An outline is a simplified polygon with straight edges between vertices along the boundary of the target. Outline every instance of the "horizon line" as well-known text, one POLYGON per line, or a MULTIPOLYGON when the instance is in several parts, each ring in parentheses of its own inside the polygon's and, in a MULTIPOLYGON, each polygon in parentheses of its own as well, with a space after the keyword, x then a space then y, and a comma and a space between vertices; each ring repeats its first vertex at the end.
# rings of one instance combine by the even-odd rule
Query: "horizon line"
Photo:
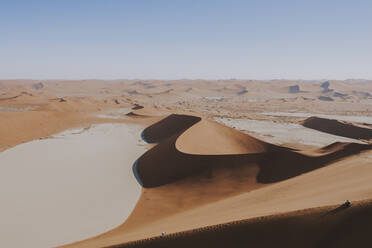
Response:
POLYGON ((363 81, 372 81, 372 79, 364 78, 355 78, 337 79, 333 78, 333 79, 328 78, 312 79, 303 79, 299 78, 295 79, 285 78, 258 79, 250 78, 176 78, 172 79, 158 78, 42 78, 0 78, 0 81, 8 80, 11 81, 21 80, 44 81, 51 81, 55 80, 64 81, 85 81, 89 80, 104 81, 111 81, 126 80, 130 81, 137 80, 162 81, 179 81, 184 80, 195 81, 199 80, 206 81, 358 81, 356 80, 363 81))

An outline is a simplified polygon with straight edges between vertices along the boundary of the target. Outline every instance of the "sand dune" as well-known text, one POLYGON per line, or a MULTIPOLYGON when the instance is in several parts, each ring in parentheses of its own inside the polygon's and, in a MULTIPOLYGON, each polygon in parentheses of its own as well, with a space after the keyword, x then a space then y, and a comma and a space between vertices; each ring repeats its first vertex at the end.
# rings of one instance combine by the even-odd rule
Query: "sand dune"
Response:
POLYGON ((259 153, 268 149, 274 149, 274 146, 258 140, 247 135, 216 123, 202 120, 198 117, 182 115, 172 115, 144 130, 144 134, 145 140, 156 141, 163 141, 148 151, 137 160, 136 168, 140 182, 146 187, 153 187, 163 185, 178 180, 207 169, 210 165, 215 164, 216 166, 225 164, 229 160, 235 160, 237 164, 257 162, 259 153), (229 154, 228 157, 220 156, 222 154, 229 154), (246 153, 246 155, 241 156, 239 155, 246 153), (215 144, 221 144, 216 147, 215 144), (192 127, 186 130, 191 125, 192 127))
MULTIPOLYGON (((246 218, 276 213, 274 209, 281 205, 268 203, 265 195, 274 195, 269 191, 274 191, 283 184, 291 184, 292 180, 301 180, 301 177, 311 178, 316 170, 343 158, 351 156, 372 148, 370 145, 348 143, 329 146, 316 151, 303 153, 286 148, 265 143, 235 130, 207 120, 201 120, 186 130, 180 132, 194 117, 181 116, 183 118, 173 117, 166 118, 152 126, 154 133, 166 138, 139 158, 135 168, 140 181, 146 189, 132 214, 124 224, 117 229, 92 239, 76 244, 76 247, 87 247, 102 244, 116 244, 145 237, 156 236, 162 231, 173 232, 188 230, 199 227, 228 222, 232 219, 246 218), (260 207, 253 211, 252 207, 267 203, 266 207, 260 207), (209 148, 215 143, 221 147, 217 150, 209 148), (178 125, 180 129, 168 127, 173 124, 178 125), (206 137, 210 138, 204 142, 207 146, 200 144, 206 137), (233 208, 230 212, 228 206, 234 206, 240 210, 233 208), (246 213, 243 209, 249 207, 250 211, 246 213), (170 132, 164 132, 169 129, 178 131, 170 132), (251 198, 257 199, 249 204, 251 198), (280 184, 270 184, 276 182, 280 184)), ((292 199, 291 204, 284 204, 283 212, 314 206, 303 200, 302 206, 292 199)), ((324 201, 322 197, 318 206, 337 203, 336 199, 342 202, 338 193, 331 201, 324 201)), ((273 197, 272 202, 283 200, 279 197, 273 197)), ((369 186, 365 190, 372 190, 369 186)))
POLYGON ((254 247, 307 247, 311 248, 334 247, 361 247, 370 242, 370 235, 369 231, 372 212, 372 203, 370 202, 358 202, 350 209, 343 208, 338 205, 326 207, 296 211, 278 215, 272 215, 233 222, 166 235, 165 237, 156 237, 127 243, 121 245, 109 246, 118 248, 137 247, 170 247, 236 247, 247 247, 247 244, 254 247), (270 238, 266 238, 268 233, 270 233, 270 238))
POLYGON ((300 144, 317 147, 321 147, 336 142, 352 142, 363 143, 362 141, 358 140, 330 134, 305 127, 298 123, 290 123, 281 121, 261 120, 257 120, 242 118, 213 118, 218 122, 238 130, 243 131, 262 140, 279 145, 295 144, 302 145, 300 144))
POLYGON ((184 153, 196 155, 217 155, 240 154, 255 154, 264 152, 275 148, 276 146, 262 141, 241 132, 237 131, 232 128, 222 125, 213 121, 203 119, 191 127, 180 135, 176 143, 176 148, 180 151, 184 153))
MULTIPOLYGON (((371 152, 363 156, 364 158, 356 161, 354 157, 346 160, 310 173, 302 175, 292 180, 288 180, 236 196, 220 201, 176 214, 169 217, 161 219, 143 226, 139 226, 138 229, 121 229, 121 232, 118 231, 94 240, 90 243, 83 243, 81 247, 87 247, 102 244, 115 243, 119 243, 125 240, 135 240, 141 237, 152 237, 159 236, 161 231, 165 231, 169 234, 176 232, 225 223, 280 213, 285 215, 286 212, 313 207, 332 205, 339 204, 329 210, 341 205, 347 199, 352 201, 366 199, 371 195, 372 191, 371 185, 368 183, 371 178, 371 169, 367 159, 371 157, 371 152), (319 185, 326 185, 326 187, 319 187, 319 185)), ((301 238, 296 243, 288 247, 297 247, 302 242, 306 243, 306 239, 312 239, 312 235, 304 230, 301 238)), ((290 235, 285 222, 277 227, 282 228, 283 234, 290 235)), ((317 220, 310 217, 308 225, 314 225, 317 220)), ((331 231, 336 231, 340 226, 336 225, 331 228, 331 231)), ((319 233, 326 238, 328 233, 319 233)), ((138 245, 132 247, 142 247, 140 241, 138 245)), ((370 224, 366 223, 366 227, 370 227, 370 224)), ((253 237, 249 234, 246 238, 253 237)), ((197 235, 198 231, 192 233, 197 235)), ((261 217, 261 219, 271 217, 261 217)), ((307 226, 303 226, 306 231, 307 226)), ((259 229, 255 230, 260 233, 259 229)), ((193 244, 198 247, 197 243, 193 244)), ((268 228, 273 227, 269 225, 268 228)))
MULTIPOLYGON (((152 148, 137 160, 136 169, 141 183, 146 187, 153 187, 163 185, 209 169, 214 166, 226 166, 233 161, 238 164, 253 163, 259 164, 260 171, 257 177, 258 181, 263 183, 280 181, 321 167, 331 162, 343 157, 358 153, 364 150, 371 149, 370 145, 350 143, 332 150, 326 154, 319 154, 313 153, 311 156, 294 151, 288 148, 272 145, 256 139, 248 135, 237 131, 233 129, 211 121, 201 120, 183 133, 174 136, 152 148)), ((151 127, 155 134, 164 134, 165 131, 171 130, 168 135, 174 134, 176 129, 171 127, 173 124, 180 128, 186 126, 196 118, 192 116, 182 116, 183 124, 174 123, 174 117, 170 116, 155 124, 151 127), (157 126, 159 130, 155 129, 157 126)), ((176 120, 180 121, 179 116, 176 120)))
POLYGON ((372 117, 366 116, 359 116, 341 115, 325 114, 307 113, 303 113, 295 112, 297 113, 281 112, 265 112, 261 114, 272 116, 276 116, 280 117, 281 116, 286 117, 290 117, 303 118, 303 119, 311 117, 318 117, 327 119, 331 119, 349 122, 354 122, 361 123, 372 124, 372 117))
POLYGON ((301 123, 306 127, 318 130, 324 132, 346 137, 350 138, 368 140, 372 139, 372 128, 365 125, 349 123, 337 120, 334 120, 317 117, 311 117, 305 120, 301 123))
MULTIPOLYGON (((155 222, 148 226, 141 227, 141 234, 157 236, 157 230, 162 230, 169 232, 188 230, 202 226, 207 226, 213 224, 218 224, 236 220, 246 219, 278 213, 283 213, 304 208, 341 204, 347 199, 352 201, 357 200, 369 199, 372 192, 372 186, 368 183, 371 178, 371 169, 370 165, 371 151, 360 156, 349 158, 312 172, 300 175, 300 176, 235 196, 210 204, 186 211, 155 222)), ((127 238, 135 237, 136 233, 129 232, 127 238)), ((119 240, 120 236, 110 238, 119 240)))

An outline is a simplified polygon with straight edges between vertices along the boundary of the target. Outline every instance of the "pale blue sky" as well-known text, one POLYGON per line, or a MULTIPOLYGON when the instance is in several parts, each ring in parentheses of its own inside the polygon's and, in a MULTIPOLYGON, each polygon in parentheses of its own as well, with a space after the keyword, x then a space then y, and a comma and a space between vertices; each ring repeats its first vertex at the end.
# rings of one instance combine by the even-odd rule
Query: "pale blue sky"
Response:
POLYGON ((32 1, 0 0, 0 78, 67 79, 98 78, 106 79, 125 78, 151 78, 164 79, 197 78, 213 79, 218 78, 262 79, 323 79, 372 78, 372 1, 368 0, 255 0, 182 0, 59 0, 32 1))

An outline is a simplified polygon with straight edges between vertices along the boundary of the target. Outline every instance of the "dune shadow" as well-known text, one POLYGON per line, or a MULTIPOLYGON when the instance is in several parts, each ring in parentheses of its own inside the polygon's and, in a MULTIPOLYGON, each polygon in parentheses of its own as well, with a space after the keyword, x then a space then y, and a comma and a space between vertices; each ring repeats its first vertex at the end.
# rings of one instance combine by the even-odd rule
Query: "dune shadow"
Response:
POLYGON ((138 160, 140 159, 137 159, 132 166, 132 170, 135 177, 138 183, 143 187, 144 187, 144 185, 142 181, 140 176, 139 176, 137 168, 138 164, 138 160))
POLYGON ((338 207, 330 211, 326 212, 323 216, 323 217, 331 215, 334 215, 338 213, 351 207, 351 203, 348 201, 347 201, 338 207))
POLYGON ((202 119, 198 117, 186 115, 172 114, 167 117, 156 123, 144 129, 141 134, 141 138, 148 143, 158 143, 172 136, 183 132, 202 119))
POLYGON ((347 123, 337 120, 329 119, 318 117, 313 116, 303 121, 302 126, 326 133, 349 138, 353 139, 357 139, 368 140, 372 139, 372 129, 368 126, 364 127, 360 125, 358 126, 352 123, 347 123))
POLYGON ((260 163, 260 170, 256 180, 262 183, 272 183, 281 181, 306 173, 323 167, 348 156, 362 152, 362 151, 372 149, 372 146, 365 144, 349 143, 328 154, 314 157, 291 151, 275 151, 264 154, 260 163))

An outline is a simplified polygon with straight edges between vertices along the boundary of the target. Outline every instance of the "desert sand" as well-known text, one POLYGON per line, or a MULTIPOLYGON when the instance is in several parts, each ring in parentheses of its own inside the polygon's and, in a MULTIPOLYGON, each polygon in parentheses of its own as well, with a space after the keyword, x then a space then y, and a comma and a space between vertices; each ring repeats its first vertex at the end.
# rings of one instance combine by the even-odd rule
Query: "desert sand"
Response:
POLYGON ((372 229, 372 147, 370 134, 372 113, 372 82, 363 80, 328 81, 326 90, 324 81, 189 80, 162 81, 154 80, 96 80, 66 81, 2 80, 0 84, 0 115, 0 157, 2 193, 6 198, 7 220, 11 225, 0 228, 9 238, 5 240, 8 247, 40 247, 42 235, 45 246, 82 247, 351 247, 364 247, 370 243, 369 233, 372 229), (70 149, 74 151, 76 161, 88 161, 73 169, 66 158, 70 149), (36 207, 38 215, 31 215, 33 211, 13 201, 17 196, 36 207), (82 146, 65 148, 70 139, 88 139, 82 146), (34 196, 12 190, 24 188, 33 189, 34 196), (91 218, 77 213, 94 211, 100 218, 91 218), (32 154, 25 167, 19 154, 32 154), (109 127, 107 132, 100 138, 99 127, 109 127), (92 187, 77 188, 73 186, 83 183, 92 187), (17 216, 17 207, 25 212, 24 216, 17 216), (29 223, 33 223, 39 229, 30 228, 29 223), (352 205, 343 205, 348 199, 352 205), (55 190, 58 185, 66 187, 55 190), (36 183, 30 178, 39 178, 36 183), (89 179, 89 172, 95 176, 89 179))

